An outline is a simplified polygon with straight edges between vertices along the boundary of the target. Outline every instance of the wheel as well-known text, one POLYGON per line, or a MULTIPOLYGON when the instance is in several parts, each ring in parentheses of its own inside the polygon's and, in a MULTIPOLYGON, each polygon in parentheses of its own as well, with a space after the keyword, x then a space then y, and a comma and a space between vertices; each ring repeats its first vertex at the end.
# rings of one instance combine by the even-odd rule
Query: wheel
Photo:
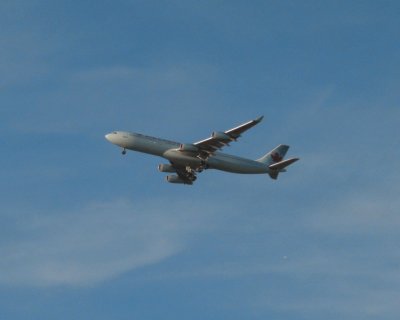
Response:
POLYGON ((125 147, 122 151, 122 155, 125 155, 126 154, 126 150, 125 147))

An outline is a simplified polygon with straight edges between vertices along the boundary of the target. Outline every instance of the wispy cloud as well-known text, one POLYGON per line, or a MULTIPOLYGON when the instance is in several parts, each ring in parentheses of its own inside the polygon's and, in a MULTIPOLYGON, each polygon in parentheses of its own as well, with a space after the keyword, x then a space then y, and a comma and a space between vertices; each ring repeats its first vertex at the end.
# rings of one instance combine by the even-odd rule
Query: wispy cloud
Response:
POLYGON ((368 192, 360 193, 356 191, 351 195, 348 196, 338 203, 337 200, 331 203, 327 203, 316 209, 308 224, 318 230, 331 233, 363 234, 367 233, 380 234, 386 234, 390 231, 397 231, 400 225, 400 217, 399 215, 400 203, 399 199, 394 196, 391 190, 386 194, 373 189, 368 192))
POLYGON ((0 250, 2 258, 0 262, 0 282, 4 284, 12 284, 42 286, 57 285, 86 285, 95 283, 115 277, 125 272, 150 264, 156 263, 177 253, 185 247, 185 239, 191 226, 178 210, 171 209, 166 213, 158 207, 151 205, 144 206, 140 204, 120 200, 108 203, 99 203, 67 212, 54 212, 47 214, 32 214, 26 213, 18 214, 11 218, 10 227, 14 229, 13 235, 3 241, 0 250))
MULTIPOLYGON (((393 187, 389 173, 384 180, 377 181, 374 187, 367 185, 352 189, 352 193, 339 192, 329 201, 322 199, 314 199, 300 209, 301 213, 295 217, 289 216, 291 210, 284 210, 281 216, 267 212, 262 217, 253 213, 240 220, 240 212, 246 211, 237 204, 237 211, 230 212, 229 220, 225 215, 225 224, 218 224, 218 234, 231 233, 231 237, 220 236, 225 243, 222 258, 214 258, 212 262, 180 270, 165 270, 152 276, 172 280, 178 278, 201 279, 212 279, 216 281, 235 279, 244 283, 251 282, 251 289, 246 290, 246 298, 240 293, 231 292, 228 298, 238 304, 246 304, 250 312, 264 313, 271 310, 286 315, 298 314, 316 316, 326 315, 330 319, 338 315, 360 319, 371 317, 394 319, 400 310, 397 301, 400 279, 398 269, 399 254, 398 249, 399 238, 398 233, 400 222, 398 213, 400 204, 396 196, 399 191, 397 187, 393 187)), ((212 255, 219 249, 207 247, 212 255)), ((266 206, 260 205, 259 211, 265 211, 266 206)), ((396 180, 398 175, 392 173, 392 179, 396 180)))

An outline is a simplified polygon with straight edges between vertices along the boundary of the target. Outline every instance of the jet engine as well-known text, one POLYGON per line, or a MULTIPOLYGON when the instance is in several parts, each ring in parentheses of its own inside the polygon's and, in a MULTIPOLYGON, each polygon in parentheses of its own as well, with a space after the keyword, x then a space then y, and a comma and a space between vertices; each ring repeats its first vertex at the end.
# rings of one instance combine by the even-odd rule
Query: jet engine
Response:
POLYGON ((187 182, 181 178, 177 175, 168 175, 167 177, 166 175, 166 180, 171 183, 182 184, 192 184, 189 182, 187 182))
POLYGON ((212 133, 212 138, 219 140, 233 140, 232 137, 231 137, 223 132, 218 132, 216 131, 212 133))
POLYGON ((176 171, 174 167, 170 164, 161 164, 158 166, 158 170, 161 172, 175 173, 176 171))
POLYGON ((198 147, 192 144, 180 144, 178 151, 179 149, 179 151, 188 152, 198 152, 198 147))

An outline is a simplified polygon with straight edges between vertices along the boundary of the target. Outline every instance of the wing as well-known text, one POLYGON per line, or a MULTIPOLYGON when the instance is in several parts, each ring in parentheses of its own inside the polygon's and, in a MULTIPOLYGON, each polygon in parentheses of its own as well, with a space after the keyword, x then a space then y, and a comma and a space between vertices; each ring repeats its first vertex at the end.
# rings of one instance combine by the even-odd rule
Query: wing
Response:
POLYGON ((224 132, 213 132, 210 138, 200 141, 193 144, 201 151, 199 157, 205 159, 216 151, 221 149, 232 141, 236 141, 241 135, 243 133, 257 124, 263 120, 263 116, 258 118, 247 122, 224 132))
POLYGON ((232 141, 236 141, 241 135, 243 133, 263 120, 263 116, 262 116, 254 120, 249 121, 236 127, 223 132, 213 132, 210 138, 191 144, 181 144, 177 150, 188 156, 195 158, 200 158, 201 162, 195 165, 189 163, 186 165, 176 163, 170 160, 170 166, 174 169, 171 171, 164 171, 167 172, 174 172, 178 175, 173 175, 167 176, 167 181, 173 183, 193 184, 193 183, 197 178, 196 174, 201 172, 207 168, 205 160, 216 151, 221 149, 232 141))

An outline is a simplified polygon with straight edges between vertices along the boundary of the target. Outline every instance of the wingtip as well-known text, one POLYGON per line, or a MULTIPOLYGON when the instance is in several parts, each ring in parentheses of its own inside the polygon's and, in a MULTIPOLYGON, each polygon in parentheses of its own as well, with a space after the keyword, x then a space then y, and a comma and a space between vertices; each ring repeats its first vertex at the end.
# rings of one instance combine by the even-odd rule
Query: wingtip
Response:
POLYGON ((264 117, 265 116, 261 116, 257 118, 254 120, 254 121, 258 123, 262 121, 264 117))

